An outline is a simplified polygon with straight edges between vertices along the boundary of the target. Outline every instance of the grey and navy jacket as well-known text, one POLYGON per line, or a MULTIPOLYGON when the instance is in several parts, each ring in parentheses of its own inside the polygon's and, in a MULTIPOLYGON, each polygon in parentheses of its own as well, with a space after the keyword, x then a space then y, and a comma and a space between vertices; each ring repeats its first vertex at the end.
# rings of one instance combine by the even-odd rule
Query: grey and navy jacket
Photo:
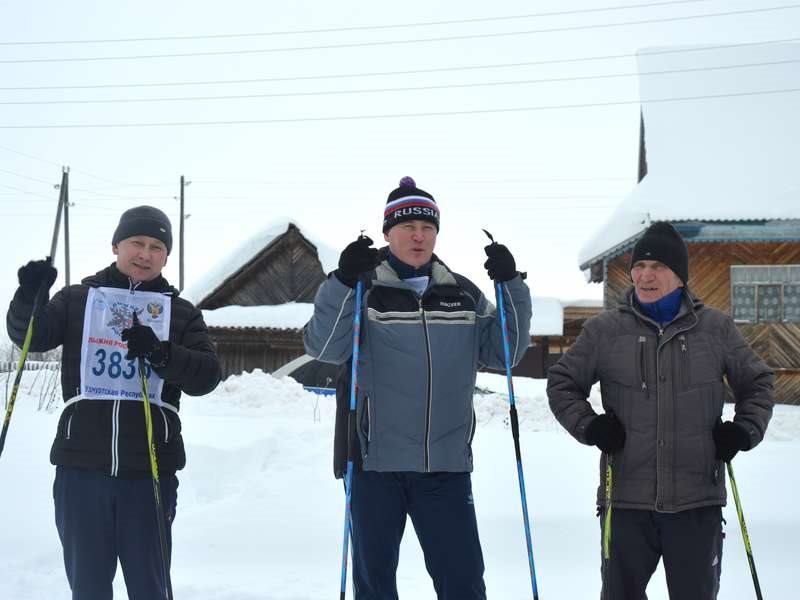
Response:
MULTIPOLYGON (((627 433, 624 447, 613 456, 613 506, 671 513, 704 506, 725 505, 726 499, 724 465, 715 459, 714 428, 721 418, 727 381, 735 399, 735 422, 747 428, 751 449, 763 439, 773 409, 773 373, 746 342, 729 315, 705 305, 685 290, 677 317, 664 327, 646 317, 635 304, 631 287, 618 307, 588 320, 574 345, 549 371, 547 391, 551 409, 561 424, 579 441, 586 444, 585 428, 596 415, 586 399, 593 384, 600 381, 603 409, 616 415, 627 433)), ((597 504, 606 503, 603 483, 598 488, 597 504)), ((605 454, 600 462, 601 482, 605 471, 605 454)))
MULTIPOLYGON (((434 256, 428 287, 421 296, 402 280, 385 259, 370 275, 362 306, 356 420, 360 457, 353 457, 366 471, 467 472, 473 469, 471 443, 476 427, 473 400, 476 372, 483 365, 503 369, 504 355, 499 316, 495 308, 470 280, 451 271, 434 256)), ((317 292, 313 317, 305 327, 304 340, 307 353, 321 361, 337 364, 346 363, 352 354, 354 291, 331 274, 317 292)), ((521 274, 503 285, 508 327, 511 361, 515 365, 522 357, 530 341, 531 296, 521 274)))
MULTIPOLYGON (((152 368, 165 380, 161 398, 176 410, 154 409, 152 417, 159 471, 169 474, 184 467, 186 461, 178 412, 181 393, 197 396, 213 391, 220 379, 220 366, 200 311, 189 302, 177 296, 179 292, 160 276, 154 280, 140 284, 135 290, 157 292, 172 296, 168 354, 169 359, 165 366, 152 368)), ((148 475, 150 470, 144 414, 140 402, 121 400, 80 400, 68 404, 62 412, 51 452, 51 462, 56 465, 103 470, 114 476, 148 475)), ((85 306, 90 287, 111 287, 127 289, 132 285, 127 277, 112 265, 76 285, 65 287, 44 304, 37 315, 30 350, 38 353, 62 346, 61 382, 65 403, 80 394, 80 368, 85 306)), ((7 315, 7 332, 14 343, 22 346, 33 305, 18 288, 7 315)))

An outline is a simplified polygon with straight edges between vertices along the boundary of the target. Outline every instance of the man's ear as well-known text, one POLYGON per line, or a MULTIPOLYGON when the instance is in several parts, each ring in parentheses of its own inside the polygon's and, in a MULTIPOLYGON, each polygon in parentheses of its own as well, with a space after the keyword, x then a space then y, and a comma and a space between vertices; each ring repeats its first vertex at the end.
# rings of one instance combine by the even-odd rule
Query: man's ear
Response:
POLYGON ((383 237, 384 235, 384 240, 387 242, 389 242, 389 238, 386 232, 385 234, 384 232, 383 237))
POLYGON ((118 255, 118 248, 117 244, 112 244, 112 252, 114 255, 118 255))

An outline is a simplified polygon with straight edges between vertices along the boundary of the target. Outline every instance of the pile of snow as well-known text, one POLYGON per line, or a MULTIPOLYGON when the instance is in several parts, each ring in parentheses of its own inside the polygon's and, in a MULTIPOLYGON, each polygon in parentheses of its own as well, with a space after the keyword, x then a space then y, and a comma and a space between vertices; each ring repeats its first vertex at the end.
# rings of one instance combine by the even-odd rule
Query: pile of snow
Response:
MULTIPOLYGON (((313 600, 338 595, 343 509, 342 485, 332 477, 333 399, 306 392, 298 383, 256 371, 229 378, 205 398, 183 397, 181 412, 188 459, 187 468, 181 472, 177 513, 174 529, 173 585, 180 600, 313 600)), ((516 378, 514 384, 521 425, 521 442, 540 595, 553 600, 599 597, 600 541, 593 503, 597 480, 597 449, 579 445, 557 425, 548 410, 544 381, 516 378)), ((36 411, 44 380, 25 372, 4 454, 0 459, 0 514, 4 517, 0 554, 0 598, 35 600, 67 600, 71 597, 63 571, 60 545, 53 521, 52 494, 53 469, 47 456, 59 413, 36 411)), ((473 487, 486 566, 488 597, 506 600, 530 599, 530 583, 520 509, 513 445, 507 419, 506 379, 501 376, 481 373, 475 398, 477 422, 473 487)), ((778 406, 766 441, 754 451, 736 458, 736 474, 765 597, 793 598, 800 521, 795 500, 800 480, 795 458, 800 452, 800 408, 778 406)), ((734 600, 754 597, 733 506, 726 507, 727 531, 720 599, 734 600)), ((408 526, 397 580, 401 597, 427 600, 435 598, 414 533, 408 526)), ((650 600, 668 599, 662 573, 658 572, 648 588, 650 600)), ((120 572, 115 580, 115 598, 127 598, 120 572)))

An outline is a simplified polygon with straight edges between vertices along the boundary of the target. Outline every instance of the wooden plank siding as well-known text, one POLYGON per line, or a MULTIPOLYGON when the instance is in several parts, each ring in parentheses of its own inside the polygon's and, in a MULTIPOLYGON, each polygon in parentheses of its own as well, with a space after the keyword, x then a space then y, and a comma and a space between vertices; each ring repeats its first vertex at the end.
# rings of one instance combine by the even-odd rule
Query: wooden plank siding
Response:
POLYGON ((292 329, 282 330, 262 328, 224 328, 210 327, 209 333, 220 360, 223 379, 229 376, 259 369, 265 372, 271 372, 304 353, 302 330, 292 329))
MULTIPOLYGON (((794 242, 707 242, 689 243, 689 288, 707 304, 730 315, 731 309, 730 267, 734 265, 765 265, 800 264, 800 243, 794 242)), ((776 370, 776 401, 789 404, 800 404, 800 323, 755 324, 743 323, 738 325, 743 335, 770 367, 776 370)), ((604 304, 607 308, 615 306, 631 284, 629 273, 630 252, 627 252, 607 261, 604 294, 604 304)))

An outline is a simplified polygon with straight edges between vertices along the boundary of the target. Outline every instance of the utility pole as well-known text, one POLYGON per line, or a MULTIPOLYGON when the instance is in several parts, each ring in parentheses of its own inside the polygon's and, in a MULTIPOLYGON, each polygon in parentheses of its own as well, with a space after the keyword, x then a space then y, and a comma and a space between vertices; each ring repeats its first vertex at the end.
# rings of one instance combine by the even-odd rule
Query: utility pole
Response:
POLYGON ((65 188, 63 192, 64 204, 63 208, 64 214, 64 227, 65 233, 64 237, 65 249, 65 285, 70 286, 70 251, 69 228, 69 167, 63 167, 64 177, 64 184, 65 188))
POLYGON ((185 254, 184 233, 186 216, 185 213, 185 196, 184 191, 186 186, 192 182, 185 181, 185 177, 181 174, 180 181, 180 215, 179 238, 179 291, 184 290, 184 258, 185 254))

